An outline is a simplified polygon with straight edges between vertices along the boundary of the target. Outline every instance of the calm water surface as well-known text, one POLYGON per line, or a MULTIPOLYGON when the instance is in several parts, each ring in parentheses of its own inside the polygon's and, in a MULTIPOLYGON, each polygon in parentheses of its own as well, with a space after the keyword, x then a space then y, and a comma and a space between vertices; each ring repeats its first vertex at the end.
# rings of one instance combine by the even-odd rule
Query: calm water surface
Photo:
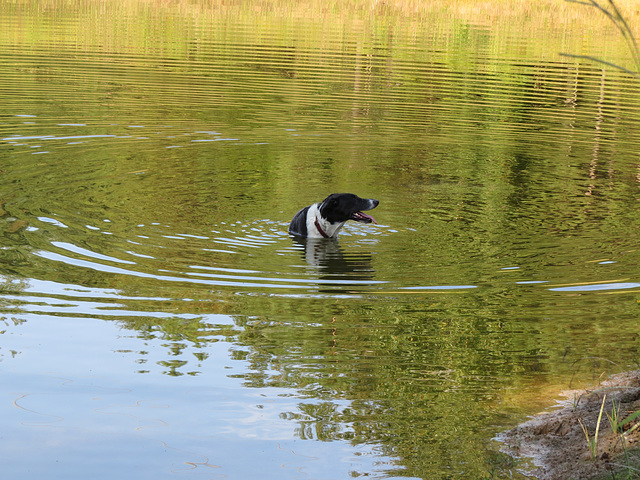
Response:
POLYGON ((640 113, 637 83, 616 71, 562 57, 559 52, 596 55, 625 65, 626 49, 614 30, 574 5, 514 3, 489 7, 470 1, 397 5, 256 4, 252 7, 200 5, 196 2, 16 2, 0 3, 0 242, 0 372, 0 446, 6 478, 185 478, 338 479, 362 476, 373 478, 507 478, 518 475, 499 455, 494 436, 555 401, 560 390, 592 383, 602 375, 636 367, 640 361, 639 298, 640 113), (338 242, 297 242, 285 232, 296 210, 341 190, 379 199, 375 225, 348 224, 338 242))

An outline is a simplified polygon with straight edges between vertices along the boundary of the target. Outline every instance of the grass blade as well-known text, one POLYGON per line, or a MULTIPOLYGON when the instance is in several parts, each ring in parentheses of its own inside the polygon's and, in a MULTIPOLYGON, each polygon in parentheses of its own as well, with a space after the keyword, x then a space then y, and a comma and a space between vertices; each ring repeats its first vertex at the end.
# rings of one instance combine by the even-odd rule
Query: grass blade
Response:
POLYGON ((603 399, 601 407, 598 418, 597 423, 594 439, 595 446, 594 448, 597 452, 597 445, 598 437, 601 421, 606 399, 606 393, 603 397, 603 399))
POLYGON ((616 68, 637 78, 640 78, 640 49, 632 30, 619 9, 613 0, 608 0, 610 9, 605 7, 595 0, 590 0, 586 1, 580 0, 565 0, 568 2, 588 6, 595 8, 605 15, 616 27, 620 32, 625 40, 630 51, 635 65, 636 72, 627 69, 615 64, 603 60, 598 58, 585 55, 574 55, 561 53, 560 55, 569 57, 589 60, 616 68))

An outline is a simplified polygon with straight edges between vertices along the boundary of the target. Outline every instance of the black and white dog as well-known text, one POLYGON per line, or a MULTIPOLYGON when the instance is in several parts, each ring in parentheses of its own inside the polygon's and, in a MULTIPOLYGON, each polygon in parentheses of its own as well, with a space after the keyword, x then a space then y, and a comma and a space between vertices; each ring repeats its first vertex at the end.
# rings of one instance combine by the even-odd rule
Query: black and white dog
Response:
POLYGON ((362 212, 372 210, 380 203, 376 199, 363 199, 354 194, 346 193, 330 194, 324 201, 302 208, 294 217, 289 226, 289 233, 302 237, 315 238, 336 238, 346 221, 353 220, 364 223, 377 223, 373 217, 362 212))

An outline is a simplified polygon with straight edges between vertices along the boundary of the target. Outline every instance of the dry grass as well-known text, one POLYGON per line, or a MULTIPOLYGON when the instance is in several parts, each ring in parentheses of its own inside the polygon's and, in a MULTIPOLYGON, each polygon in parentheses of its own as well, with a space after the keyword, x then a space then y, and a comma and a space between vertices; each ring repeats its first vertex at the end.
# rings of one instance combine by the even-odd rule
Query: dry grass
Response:
MULTIPOLYGON (((419 18, 434 12, 447 12, 450 16, 474 22, 489 23, 509 19, 530 20, 547 24, 579 23, 594 26, 607 25, 606 19, 590 10, 564 0, 448 0, 444 3, 440 0, 176 0, 122 0, 113 3, 100 0, 88 0, 81 2, 70 0, 45 0, 37 3, 37 7, 43 10, 65 8, 124 10, 152 9, 159 12, 168 11, 185 15, 232 14, 255 14, 308 19, 339 16, 363 15, 386 16, 401 16, 419 18)), ((640 4, 635 0, 617 0, 616 3, 631 26, 640 26, 640 4)), ((32 0, 13 0, 10 4, 14 6, 34 7, 32 0)))

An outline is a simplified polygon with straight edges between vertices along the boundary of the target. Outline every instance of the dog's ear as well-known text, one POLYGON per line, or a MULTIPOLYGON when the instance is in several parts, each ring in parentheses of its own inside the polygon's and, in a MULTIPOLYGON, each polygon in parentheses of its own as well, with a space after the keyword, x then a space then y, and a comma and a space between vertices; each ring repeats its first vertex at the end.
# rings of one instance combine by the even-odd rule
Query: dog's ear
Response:
POLYGON ((339 202, 338 198, 334 195, 333 194, 324 199, 323 203, 322 201, 321 207, 322 209, 335 207, 338 203, 339 202))

